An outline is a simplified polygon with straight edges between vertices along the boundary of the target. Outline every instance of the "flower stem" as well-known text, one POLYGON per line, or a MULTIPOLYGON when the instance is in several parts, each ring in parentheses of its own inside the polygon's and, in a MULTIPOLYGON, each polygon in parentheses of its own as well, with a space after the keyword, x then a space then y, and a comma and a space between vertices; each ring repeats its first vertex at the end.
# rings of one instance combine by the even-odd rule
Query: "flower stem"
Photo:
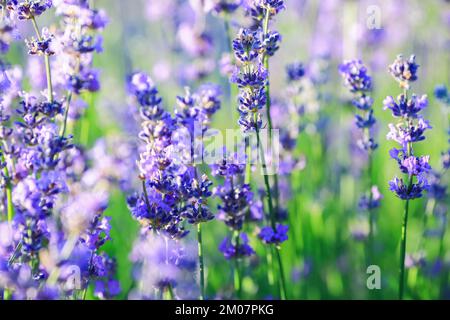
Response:
MULTIPOLYGON (((241 300, 242 294, 242 288, 241 283, 242 285, 241 277, 239 259, 237 255, 234 260, 234 285, 236 297, 241 300)), ((235 233, 235 244, 238 251, 239 249, 239 233, 237 230, 235 233)))
MULTIPOLYGON (((270 78, 269 73, 269 56, 266 54, 264 54, 263 61, 264 67, 267 73, 267 82, 265 86, 266 102, 266 114, 268 123, 269 135, 269 145, 272 146, 272 129, 273 129, 270 109, 271 109, 270 83, 269 78, 270 78)), ((275 207, 278 211, 279 205, 279 194, 278 179, 278 175, 275 173, 273 177, 274 181, 274 189, 275 207)), ((268 33, 270 16, 270 12, 267 8, 265 15, 263 26, 264 39, 268 33)))
POLYGON ((280 253, 280 250, 277 246, 275 249, 276 253, 279 270, 281 280, 280 283, 280 295, 282 300, 286 300, 287 298, 287 294, 285 277, 284 273, 283 266, 280 253))
POLYGON ((68 115, 71 101, 72 97, 72 92, 69 92, 67 98, 67 104, 66 109, 64 115, 64 119, 61 130, 60 136, 63 137, 65 136, 67 125, 68 115))
MULTIPOLYGON (((276 220, 274 215, 274 211, 271 192, 270 183, 265 160, 264 151, 260 139, 259 129, 256 127, 257 144, 260 150, 261 159, 263 171, 264 180, 266 191, 268 198, 269 215, 272 228, 275 230, 276 228, 276 220)), ((279 280, 280 284, 280 295, 282 299, 287 299, 285 280, 283 266, 281 258, 277 248, 276 252, 279 269, 280 276, 279 280)))
MULTIPOLYGON (((257 144, 260 151, 261 163, 261 167, 262 165, 264 179, 265 187, 268 199, 268 201, 269 215, 272 228, 275 230, 276 225, 275 224, 274 208, 273 205, 271 190, 268 173, 267 174, 267 169, 264 152, 263 147, 261 143, 259 131, 258 127, 257 129, 256 127, 257 144)), ((256 112, 255 115, 256 117, 256 112)))
POLYGON ((197 226, 198 249, 199 272, 200 282, 200 295, 199 299, 204 301, 205 297, 205 289, 204 268, 203 252, 202 243, 202 236, 201 223, 198 223, 197 226))
POLYGON ((170 301, 171 300, 175 300, 175 297, 172 286, 170 283, 167 288, 168 293, 170 301))
MULTIPOLYGON (((6 164, 3 170, 5 179, 6 188, 7 206, 7 219, 9 224, 11 224, 14 214, 14 206, 12 200, 12 189, 9 172, 6 164)), ((3 154, 2 155, 2 162, 5 162, 5 158, 3 154)))
MULTIPOLYGON (((227 14, 224 18, 224 25, 226 37, 227 49, 230 56, 230 61, 232 65, 235 65, 235 61, 233 52, 231 32, 229 19, 229 15, 227 14)), ((233 124, 234 126, 236 122, 234 116, 234 110, 235 112, 234 106, 233 106, 236 100, 232 100, 236 97, 237 93, 237 87, 233 82, 229 81, 229 91, 230 97, 229 95, 230 103, 230 117, 233 124)))
POLYGON ((399 289, 399 300, 402 300, 404 296, 404 291, 405 269, 405 260, 406 250, 407 228, 408 217, 409 205, 409 200, 406 200, 405 204, 405 208, 404 210, 402 227, 401 236, 401 241, 400 262, 400 268, 399 289))
MULTIPOLYGON (((44 58, 46 74, 47 81, 48 99, 49 102, 53 102, 53 91, 51 73, 49 55, 45 54, 44 53, 44 58)), ((39 41, 42 41, 42 37, 40 32, 36 21, 34 16, 32 16, 31 20, 37 37, 39 41)))

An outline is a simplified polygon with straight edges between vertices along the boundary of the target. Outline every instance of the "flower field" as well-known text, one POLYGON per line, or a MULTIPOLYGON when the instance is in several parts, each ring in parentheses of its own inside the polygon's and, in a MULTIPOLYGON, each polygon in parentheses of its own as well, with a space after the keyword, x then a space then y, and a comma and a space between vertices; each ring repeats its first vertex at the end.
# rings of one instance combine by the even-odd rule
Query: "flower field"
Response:
POLYGON ((450 2, 441 0, 359 1, 345 0, 0 0, 0 300, 317 300, 322 299, 423 300, 450 299, 450 236, 448 231, 450 144, 450 2))

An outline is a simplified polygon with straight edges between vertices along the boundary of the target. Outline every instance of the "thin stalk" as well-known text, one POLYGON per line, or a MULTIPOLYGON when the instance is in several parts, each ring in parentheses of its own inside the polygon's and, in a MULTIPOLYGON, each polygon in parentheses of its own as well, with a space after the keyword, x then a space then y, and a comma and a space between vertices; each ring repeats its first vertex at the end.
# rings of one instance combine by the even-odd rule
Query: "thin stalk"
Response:
MULTIPOLYGON (((272 130, 273 128, 271 114, 270 110, 271 108, 270 83, 269 78, 270 78, 269 73, 269 56, 265 53, 263 60, 264 67, 267 73, 267 78, 268 78, 267 82, 265 86, 266 102, 266 114, 268 123, 269 135, 269 145, 272 146, 272 130)), ((278 212, 279 204, 279 193, 278 180, 278 176, 276 173, 273 175, 274 183, 274 189, 275 207, 278 212)), ((263 32, 265 38, 268 33, 270 16, 270 12, 267 8, 265 14, 263 26, 263 32)))
POLYGON ((277 246, 275 249, 278 265, 279 270, 281 279, 280 284, 280 293, 282 301, 287 299, 287 293, 285 277, 283 267, 280 252, 280 250, 277 246))
POLYGON ((245 184, 250 184, 251 180, 251 165, 252 157, 250 141, 249 137, 247 137, 246 140, 246 163, 245 180, 245 184))
POLYGON ((408 214, 409 208, 409 200, 406 200, 405 204, 405 208, 404 210, 402 227, 401 238, 401 242, 400 263, 400 268, 399 289, 399 300, 402 300, 404 296, 405 264, 406 247, 407 231, 408 214))
MULTIPOLYGON (((5 178, 5 182, 7 202, 7 220, 10 225, 14 216, 14 206, 12 200, 12 189, 9 172, 6 164, 3 170, 3 171, 5 178)), ((6 160, 4 156, 2 152, 2 162, 5 164, 6 160)))
MULTIPOLYGON (((368 251, 369 261, 367 263, 372 264, 374 257, 374 230, 375 226, 374 215, 374 209, 369 206, 368 211, 369 228, 368 243, 369 246, 368 251)), ((369 192, 369 204, 371 204, 373 199, 372 198, 372 193, 371 189, 373 185, 372 177, 373 161, 372 157, 374 153, 369 148, 368 153, 367 179, 368 188, 369 192)), ((368 142, 370 139, 370 129, 366 127, 365 132, 367 140, 368 142)))
MULTIPOLYGON (((274 210, 270 185, 269 178, 267 171, 266 163, 265 158, 263 147, 261 143, 260 137, 259 130, 260 129, 256 128, 257 143, 260 153, 261 161, 261 165, 263 169, 264 182, 268 200, 269 215, 272 228, 275 230, 276 225, 275 222, 274 210)), ((255 119, 256 117, 257 116, 255 112, 255 119)))
MULTIPOLYGON (((229 16, 227 13, 224 18, 224 26, 225 30, 226 38, 227 49, 230 56, 230 61, 234 66, 235 62, 234 55, 232 45, 231 29, 230 27, 229 16)), ((233 102, 233 100, 237 95, 237 86, 228 79, 229 85, 229 91, 230 97, 229 95, 230 105, 230 115, 232 123, 235 124, 234 111, 235 111, 234 107, 235 99, 233 102)))
POLYGON ((269 283, 270 288, 273 288, 274 286, 274 280, 273 263, 272 248, 269 246, 270 247, 266 247, 266 260, 268 268, 267 271, 268 285, 269 283))
MULTIPOLYGON (((234 260, 234 286, 237 299, 241 299, 242 295, 242 281, 241 277, 239 259, 237 255, 234 260)), ((239 245, 239 233, 237 230, 235 233, 235 244, 238 251, 239 245)))
MULTIPOLYGON (((260 150, 263 172, 265 186, 268 199, 269 214, 271 225, 274 231, 276 228, 276 220, 274 214, 273 204, 272 199, 270 184, 266 166, 264 151, 260 140, 259 129, 256 127, 257 144, 260 150)), ((280 295, 282 299, 287 299, 286 291, 286 287, 282 262, 281 258, 277 249, 277 260, 279 268, 280 276, 279 283, 280 281, 280 295)), ((256 112, 255 115, 256 118, 256 112)))
POLYGON ((202 236, 201 223, 198 223, 197 226, 198 249, 199 272, 200 282, 200 295, 199 299, 204 301, 205 297, 205 289, 204 268, 203 252, 202 243, 202 236))
POLYGON ((170 283, 167 288, 168 293, 170 301, 171 300, 175 300, 175 297, 172 286, 170 283))
MULTIPOLYGON (((400 266, 399 289, 399 300, 402 300, 404 296, 405 271, 405 262, 406 250, 407 232, 407 228, 409 208, 409 199, 407 199, 405 203, 402 226, 401 235, 401 239, 400 262, 400 266)), ((409 175, 408 192, 411 190, 413 183, 413 175, 409 175)), ((412 147, 411 143, 408 143, 407 152, 408 156, 411 156, 412 152, 412 147)))
MULTIPOLYGON (((48 99, 49 102, 53 102, 54 98, 53 97, 53 89, 52 84, 51 71, 49 55, 45 54, 44 53, 44 58, 46 74, 47 81, 48 99)), ((36 21, 34 16, 32 16, 31 21, 37 37, 39 41, 42 41, 42 37, 40 32, 36 21)))
POLYGON ((67 124, 69 109, 72 97, 72 92, 69 92, 67 99, 67 104, 66 109, 64 115, 64 119, 63 124, 61 130, 60 136, 63 137, 64 137, 66 132, 67 124))

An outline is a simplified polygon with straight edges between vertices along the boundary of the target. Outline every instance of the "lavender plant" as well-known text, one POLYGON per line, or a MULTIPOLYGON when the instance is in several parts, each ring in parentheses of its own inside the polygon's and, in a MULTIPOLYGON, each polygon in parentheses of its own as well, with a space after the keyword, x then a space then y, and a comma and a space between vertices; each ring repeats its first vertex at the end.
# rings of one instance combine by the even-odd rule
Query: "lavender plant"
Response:
MULTIPOLYGON (((129 90, 140 106, 140 113, 142 120, 142 129, 138 136, 145 142, 145 148, 141 153, 138 165, 142 182, 142 192, 128 198, 128 204, 132 214, 143 226, 143 232, 152 232, 160 234, 172 239, 180 239, 186 236, 188 232, 183 226, 185 222, 197 226, 200 290, 200 300, 205 298, 205 282, 203 256, 201 224, 215 218, 207 206, 207 200, 212 194, 209 189, 212 183, 205 174, 200 176, 196 165, 203 154, 198 151, 196 146, 201 146, 203 137, 212 116, 220 107, 220 91, 214 85, 203 85, 194 95, 187 90, 186 95, 177 97, 177 107, 174 118, 161 106, 162 100, 158 95, 158 91, 149 76, 140 72, 132 75, 128 84, 129 90)), ((172 290, 171 283, 166 283, 160 290, 172 290)))
POLYGON ((391 191, 405 203, 402 226, 401 237, 400 263, 399 284, 399 299, 403 299, 404 295, 405 279, 405 261, 407 234, 407 229, 409 206, 411 200, 423 197, 423 192, 429 189, 429 183, 425 175, 431 170, 429 163, 429 156, 416 156, 414 152, 414 144, 421 141, 425 140, 425 131, 431 128, 428 122, 424 119, 420 113, 427 106, 428 101, 426 96, 408 95, 410 89, 411 83, 417 79, 417 72, 419 67, 416 63, 414 54, 407 60, 400 54, 396 59, 393 64, 389 66, 389 71, 403 89, 403 93, 399 95, 396 101, 393 97, 389 96, 383 101, 385 111, 387 109, 391 110, 393 117, 399 119, 399 123, 389 125, 390 131, 387 136, 387 139, 397 142, 401 148, 394 148, 390 150, 390 157, 397 161, 400 171, 406 176, 405 179, 396 177, 388 183, 391 191))
POLYGON ((372 178, 373 156, 373 152, 378 146, 373 137, 373 130, 376 120, 373 115, 373 100, 368 93, 372 90, 372 79, 369 75, 366 68, 360 60, 349 60, 340 65, 339 70, 344 79, 345 85, 353 95, 352 103, 358 111, 355 115, 355 124, 358 129, 362 131, 362 138, 358 139, 357 144, 363 151, 367 153, 367 177, 366 188, 369 190, 363 194, 360 199, 358 205, 359 209, 368 213, 369 229, 369 235, 368 233, 369 243, 368 250, 370 254, 370 259, 373 259, 373 242, 375 221, 374 212, 380 205, 380 201, 382 198, 377 186, 373 184, 372 178))
MULTIPOLYGON (((260 154, 267 197, 271 228, 275 233, 276 227, 276 210, 278 210, 278 179, 275 173, 274 178, 274 197, 273 197, 268 174, 265 154, 261 142, 260 133, 262 125, 261 111, 265 105, 268 124, 270 146, 272 146, 271 136, 272 132, 272 124, 270 108, 269 65, 269 58, 278 50, 281 37, 278 32, 269 32, 269 20, 285 7, 283 1, 255 1, 247 9, 250 15, 257 21, 262 21, 261 13, 263 15, 263 26, 255 31, 250 29, 241 29, 237 37, 233 42, 233 48, 236 58, 241 64, 240 70, 236 71, 231 80, 237 84, 239 89, 239 105, 238 110, 240 115, 239 124, 243 132, 251 132, 256 133, 257 143, 257 149, 260 154), (275 207, 272 199, 275 198, 275 207)), ((281 298, 286 299, 286 289, 283 268, 279 250, 276 250, 277 260, 279 268, 281 298)), ((249 153, 247 148, 247 161, 250 161, 249 153)))
MULTIPOLYGON (((56 99, 49 57, 58 54, 56 38, 45 27, 41 33, 35 19, 52 7, 52 1, 7 1, 9 21, 17 20, 31 21, 37 37, 25 40, 30 55, 44 56, 47 83, 45 99, 20 90, 19 84, 8 84, 7 90, 12 90, 9 100, 2 100, 2 165, 3 169, 2 184, 6 188, 9 232, 5 234, 5 241, 2 245, 1 285, 9 299, 39 299, 84 298, 90 283, 95 285, 95 295, 104 298, 111 298, 119 293, 120 288, 115 277, 115 262, 100 249, 109 240, 110 220, 103 214, 108 204, 108 194, 99 190, 97 183, 85 184, 85 177, 90 166, 88 159, 72 141, 72 136, 64 134, 65 121, 57 124, 69 106, 64 106, 65 98, 56 99)), ((91 12, 87 3, 83 3, 84 12, 91 12)))

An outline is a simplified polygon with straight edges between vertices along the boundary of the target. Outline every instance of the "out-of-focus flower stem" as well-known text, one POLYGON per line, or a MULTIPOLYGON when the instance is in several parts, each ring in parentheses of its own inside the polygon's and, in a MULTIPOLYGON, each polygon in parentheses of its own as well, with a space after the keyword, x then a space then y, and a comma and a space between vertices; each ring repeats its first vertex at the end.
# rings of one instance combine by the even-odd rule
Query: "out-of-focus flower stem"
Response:
MULTIPOLYGON (((6 191, 7 203, 7 217, 8 223, 12 224, 12 220, 14 215, 14 206, 12 200, 12 189, 9 172, 9 171, 6 164, 3 170, 5 178, 5 182, 6 186, 5 187, 6 191)), ((2 155, 2 162, 6 163, 5 162, 5 158, 3 154, 2 155)))
MULTIPOLYGON (((44 57, 45 66, 47 83, 48 96, 48 100, 49 102, 53 102, 53 89, 52 84, 51 71, 49 55, 45 54, 44 57)), ((42 41, 42 37, 37 24, 35 17, 33 16, 31 19, 33 27, 36 33, 36 35, 39 41, 42 41)))
POLYGON ((67 103, 64 115, 64 118, 60 134, 61 137, 64 137, 66 132, 68 116, 70 105, 72 97, 72 93, 70 91, 67 96, 67 103))
MULTIPOLYGON (((266 112, 268 124, 269 134, 269 146, 272 147, 272 128, 273 130, 271 115, 270 111, 271 107, 270 83, 269 62, 269 56, 266 54, 264 54, 263 61, 264 67, 267 72, 267 83, 265 87, 266 99, 266 112)), ((274 183, 274 189, 275 207, 278 212, 279 206, 279 193, 278 180, 278 176, 276 173, 273 175, 274 183)), ((263 34, 264 38, 265 38, 269 30, 270 10, 266 9, 263 26, 263 34)))
POLYGON ((200 300, 204 300, 205 298, 205 288, 204 267, 203 251, 202 238, 202 234, 201 223, 198 223, 197 226, 198 249, 199 272, 200 282, 200 300))
MULTIPOLYGON (((240 299, 242 298, 242 282, 240 270, 239 258, 238 254, 234 259, 234 283, 235 293, 237 298, 240 299)), ((237 249, 236 248, 237 252, 239 249, 239 245, 240 241, 239 238, 240 236, 238 231, 235 231, 235 245, 237 249)))
MULTIPOLYGON (((259 130, 260 129, 256 128, 257 144, 258 148, 260 151, 261 165, 263 169, 263 173, 265 186, 268 199, 268 203, 270 222, 274 231, 276 228, 276 220, 274 214, 274 210, 272 198, 272 194, 270 186, 269 178, 267 170, 264 152, 263 147, 260 140, 260 135, 259 130)), ((276 249, 277 260, 279 269, 280 279, 279 277, 280 287, 280 297, 283 299, 287 299, 285 282, 283 264, 278 249, 276 249)), ((257 123, 257 117, 256 119, 257 114, 255 112, 255 123, 257 123)))

